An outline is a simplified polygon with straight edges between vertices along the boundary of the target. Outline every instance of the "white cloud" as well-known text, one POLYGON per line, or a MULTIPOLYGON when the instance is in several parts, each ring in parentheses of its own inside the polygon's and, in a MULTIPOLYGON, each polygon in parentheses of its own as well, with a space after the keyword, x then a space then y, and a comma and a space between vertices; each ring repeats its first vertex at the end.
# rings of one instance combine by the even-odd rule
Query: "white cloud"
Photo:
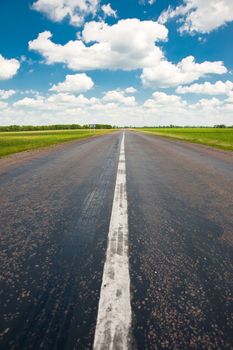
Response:
POLYGON ((113 90, 112 91, 108 91, 104 96, 102 100, 105 102, 113 102, 122 104, 126 105, 131 106, 135 105, 135 97, 133 96, 125 96, 123 91, 113 90))
POLYGON ((94 97, 88 98, 81 94, 77 96, 71 93, 61 92, 53 94, 49 96, 43 96, 39 95, 35 97, 26 97, 17 101, 13 105, 14 107, 26 109, 55 110, 62 110, 68 108, 93 108, 94 110, 98 107, 99 109, 102 105, 104 112, 104 107, 123 105, 126 106, 133 106, 136 104, 134 96, 125 96, 124 91, 116 90, 107 91, 102 98, 98 98, 94 97))
POLYGON ((8 59, 4 58, 0 53, 0 80, 6 80, 12 78, 17 72, 20 67, 20 63, 18 60, 14 59, 8 59))
POLYGON ((152 98, 145 101, 144 103, 144 107, 149 108, 160 108, 162 107, 175 109, 173 108, 181 108, 185 106, 186 106, 186 102, 182 100, 180 96, 174 95, 170 95, 163 92, 156 92, 152 94, 152 98))
POLYGON ((84 107, 96 103, 97 99, 93 97, 89 99, 82 95, 74 96, 76 95, 60 92, 62 93, 53 94, 49 96, 42 96, 40 95, 35 97, 26 97, 15 102, 12 106, 23 109, 40 110, 46 110, 50 111, 59 110, 64 110, 71 107, 73 108, 84 107))
POLYGON ((70 23, 73 25, 78 26, 82 25, 86 16, 90 15, 94 16, 98 10, 99 4, 99 0, 38 0, 34 2, 32 8, 47 15, 50 19, 56 22, 60 22, 66 18, 69 18, 70 23))
POLYGON ((61 107, 63 108, 64 106, 75 107, 81 107, 85 106, 86 107, 88 105, 97 103, 97 99, 93 97, 89 99, 87 98, 83 95, 76 96, 72 94, 64 93, 59 93, 48 97, 47 100, 48 105, 49 103, 50 108, 54 108, 54 106, 61 107))
POLYGON ((143 69, 141 77, 144 86, 159 87, 167 87, 181 85, 190 83, 208 74, 222 74, 228 72, 221 61, 196 63, 193 56, 186 57, 176 65, 166 60, 161 49, 155 45, 155 41, 166 40, 168 32, 164 26, 152 21, 141 21, 137 19, 121 20, 111 26, 103 22, 92 22, 86 23, 79 40, 70 41, 64 45, 56 44, 51 40, 52 34, 49 32, 40 33, 37 39, 29 42, 29 48, 38 52, 44 56, 47 64, 60 63, 65 63, 69 68, 74 70, 115 69, 130 70, 143 69), (125 36, 128 40, 121 40, 125 36))
POLYGON ((183 5, 179 6, 174 9, 170 6, 166 11, 162 13, 158 21, 163 24, 165 23, 170 19, 176 17, 182 17, 180 30, 182 32, 188 32, 193 33, 197 32, 202 33, 208 33, 224 25, 229 22, 233 21, 233 0, 184 0, 183 5))
POLYGON ((157 1, 155 0, 139 0, 139 4, 145 5, 146 4, 152 5, 157 1))
POLYGON ((233 82, 229 81, 224 82, 220 81, 217 81, 217 82, 213 84, 209 82, 205 82, 201 84, 196 83, 189 86, 179 86, 176 90, 177 93, 182 94, 191 93, 200 94, 215 95, 228 94, 229 91, 233 90, 233 82))
POLYGON ((214 97, 215 98, 207 99, 201 99, 195 104, 190 107, 195 108, 208 109, 214 109, 222 105, 224 103, 218 99, 214 97))
POLYGON ((135 93, 138 91, 133 87, 132 86, 127 88, 126 87, 125 92, 129 94, 135 93))
POLYGON ((228 99, 227 97, 226 102, 233 104, 233 91, 230 91, 228 94, 228 99))
POLYGON ((189 56, 181 60, 181 61, 176 65, 164 60, 154 67, 144 68, 141 77, 144 86, 149 87, 160 87, 164 88, 169 87, 190 83, 196 80, 209 74, 223 74, 227 72, 227 69, 224 67, 223 62, 219 61, 212 62, 206 61, 202 63, 196 63, 193 56, 189 56))
POLYGON ((77 70, 110 69, 118 69, 129 70, 138 69, 148 66, 155 65, 160 61, 163 56, 162 50, 155 45, 155 41, 166 40, 168 32, 165 26, 159 24, 153 21, 141 21, 137 19, 128 19, 122 20, 111 26, 102 22, 90 22, 85 24, 82 34, 82 40, 75 40, 67 42, 65 45, 56 44, 51 40, 52 34, 47 31, 42 33, 34 40, 29 42, 29 48, 38 52, 43 56, 48 64, 57 63, 65 63, 70 69, 77 70), (123 37, 128 40, 122 40, 123 37))
POLYGON ((82 74, 66 75, 65 81, 63 82, 58 83, 57 85, 53 85, 50 91, 63 92, 84 92, 90 90, 94 85, 94 83, 90 77, 89 77, 84 73, 82 74))
POLYGON ((40 95, 39 91, 31 89, 26 89, 28 90, 22 90, 18 92, 22 95, 40 95))
POLYGON ((16 93, 16 91, 12 89, 8 90, 0 90, 0 99, 7 99, 12 96, 16 93))
POLYGON ((21 107, 25 108, 38 109, 43 107, 43 105, 45 109, 46 107, 46 105, 44 103, 44 98, 41 96, 37 96, 36 98, 32 98, 26 97, 17 101, 12 105, 15 107, 21 107))
POLYGON ((99 98, 95 97, 88 98, 82 95, 77 96, 69 93, 54 93, 50 95, 38 96, 31 98, 24 98, 12 104, 7 105, 5 102, 0 108, 4 109, 0 112, 0 125, 15 124, 27 124, 29 123, 37 125, 63 123, 78 123, 82 124, 97 123, 108 123, 118 125, 134 125, 138 126, 147 125, 167 125, 171 124, 182 125, 197 125, 232 124, 233 100, 233 96, 230 91, 228 99, 220 100, 216 98, 206 99, 200 99, 197 103, 193 104, 188 103, 179 96, 158 91, 154 92, 151 97, 144 102, 140 103, 133 99, 127 101, 123 99, 126 97, 134 97, 125 95, 125 90, 114 90, 106 92, 104 96, 99 98))
POLYGON ((104 4, 101 8, 105 15, 105 16, 112 17, 113 17, 117 18, 117 14, 116 10, 113 10, 110 3, 106 4, 104 4))

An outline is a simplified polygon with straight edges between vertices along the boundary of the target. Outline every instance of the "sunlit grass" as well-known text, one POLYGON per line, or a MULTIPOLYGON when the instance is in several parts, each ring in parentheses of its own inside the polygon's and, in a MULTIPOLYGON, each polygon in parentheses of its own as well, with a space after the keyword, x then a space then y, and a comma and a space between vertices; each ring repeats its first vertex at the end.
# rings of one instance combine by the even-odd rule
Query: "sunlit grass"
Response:
POLYGON ((0 157, 2 157, 10 154, 24 151, 48 146, 53 145, 60 143, 84 138, 91 137, 108 133, 114 130, 109 130, 103 129, 92 131, 94 130, 85 130, 59 130, 43 131, 9 132, 0 132, 0 157))
POLYGON ((156 135, 182 140, 194 143, 202 144, 214 147, 221 149, 233 151, 233 128, 138 128, 137 130, 149 133, 156 135))

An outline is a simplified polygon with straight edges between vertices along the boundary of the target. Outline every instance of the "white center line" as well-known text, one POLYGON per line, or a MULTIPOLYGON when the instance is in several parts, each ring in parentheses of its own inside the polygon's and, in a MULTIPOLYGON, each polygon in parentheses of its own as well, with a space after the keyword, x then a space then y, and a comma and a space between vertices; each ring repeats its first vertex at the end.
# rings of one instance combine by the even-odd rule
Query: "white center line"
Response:
POLYGON ((98 309, 97 323, 95 333, 93 350, 117 350, 115 349, 125 350, 130 349, 131 311, 130 298, 130 283, 128 253, 128 211, 126 185, 126 174, 125 151, 124 143, 125 141, 125 133, 123 133, 121 144, 115 189, 108 238, 108 244, 104 269, 98 309))

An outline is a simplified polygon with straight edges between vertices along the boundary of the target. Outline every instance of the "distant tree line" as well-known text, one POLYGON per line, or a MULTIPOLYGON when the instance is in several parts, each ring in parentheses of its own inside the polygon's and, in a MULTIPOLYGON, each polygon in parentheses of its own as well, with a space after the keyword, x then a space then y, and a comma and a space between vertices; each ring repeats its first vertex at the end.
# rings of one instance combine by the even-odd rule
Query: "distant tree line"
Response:
MULTIPOLYGON (((174 125, 170 124, 172 125, 167 125, 151 126, 144 126, 140 128, 211 128, 211 126, 192 126, 188 125, 186 126, 174 125)), ((233 128, 233 124, 232 126, 227 126, 223 124, 218 124, 220 125, 214 125, 213 128, 233 128)), ((133 128, 139 128, 137 127, 130 127, 133 128)))
POLYGON ((220 125, 214 125, 214 128, 226 128, 226 125, 222 124, 218 124, 220 125))
POLYGON ((25 125, 16 125, 4 126, 0 126, 0 131, 3 132, 28 131, 57 130, 65 130, 86 129, 110 129, 117 128, 117 127, 107 124, 90 124, 86 125, 72 124, 58 124, 54 125, 45 125, 41 126, 25 125))
MULTIPOLYGON (((6 132, 27 131, 33 131, 54 130, 62 130, 95 129, 116 129, 120 127, 109 125, 111 124, 88 124, 84 125, 74 124, 56 124, 54 125, 44 125, 40 126, 26 125, 16 125, 4 126, 0 126, 0 132, 6 132)), ((169 125, 162 125, 158 126, 144 126, 140 128, 210 128, 210 126, 189 126, 169 125)), ((218 124, 220 125, 214 125, 213 128, 233 128, 233 124, 232 126, 227 126, 223 124, 218 124)), ((129 126, 124 126, 125 129, 129 128, 134 129, 132 128, 137 128, 139 127, 129 126)))

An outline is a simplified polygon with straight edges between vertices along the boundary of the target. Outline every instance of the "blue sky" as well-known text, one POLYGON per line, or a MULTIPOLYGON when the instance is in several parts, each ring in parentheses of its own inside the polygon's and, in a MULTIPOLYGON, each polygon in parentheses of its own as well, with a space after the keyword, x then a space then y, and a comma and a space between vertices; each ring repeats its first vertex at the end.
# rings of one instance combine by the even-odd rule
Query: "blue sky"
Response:
POLYGON ((233 48, 233 0, 182 0, 178 1, 150 0, 101 1, 97 0, 1 0, 0 8, 0 125, 18 124, 89 123, 107 123, 121 125, 196 125, 233 124, 233 48))

